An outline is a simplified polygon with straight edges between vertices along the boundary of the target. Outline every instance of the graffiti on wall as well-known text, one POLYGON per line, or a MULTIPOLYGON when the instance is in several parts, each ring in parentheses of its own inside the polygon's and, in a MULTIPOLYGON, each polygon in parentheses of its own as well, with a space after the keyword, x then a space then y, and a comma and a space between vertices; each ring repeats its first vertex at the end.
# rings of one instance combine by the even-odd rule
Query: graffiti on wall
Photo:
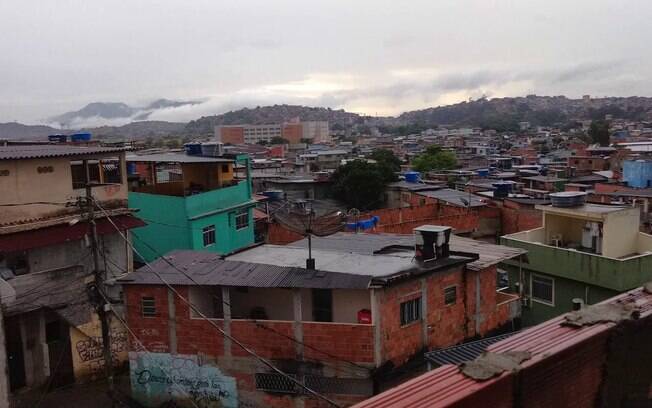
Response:
MULTIPOLYGON (((79 381, 93 380, 104 375, 105 367, 102 348, 103 344, 99 322, 96 319, 84 325, 74 328, 70 331, 75 378, 79 381)), ((112 322, 111 333, 111 346, 114 366, 119 366, 127 360, 128 340, 128 334, 122 325, 118 322, 112 322)))
POLYGON ((194 355, 172 355, 168 353, 130 352, 129 357, 132 394, 139 402, 149 407, 155 407, 166 401, 173 400, 192 400, 194 404, 200 407, 211 407, 238 408, 238 403, 236 380, 232 377, 225 376, 218 367, 210 364, 201 364, 198 357, 194 355))
MULTIPOLYGON (((103 358, 103 341, 101 337, 89 337, 76 342, 75 347, 81 360, 86 362, 103 358)), ((111 342, 111 349, 114 354, 118 354, 127 350, 127 332, 116 329, 112 329, 110 336, 111 342)))

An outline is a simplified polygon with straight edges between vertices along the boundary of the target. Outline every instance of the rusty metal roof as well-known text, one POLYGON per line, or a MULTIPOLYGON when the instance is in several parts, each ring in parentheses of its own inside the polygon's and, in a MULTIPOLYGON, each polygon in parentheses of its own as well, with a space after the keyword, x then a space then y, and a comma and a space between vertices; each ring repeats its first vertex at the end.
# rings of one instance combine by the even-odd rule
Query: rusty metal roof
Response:
MULTIPOLYGON (((463 375, 457 366, 448 364, 422 375, 354 406, 354 408, 408 408, 423 407, 433 408, 453 406, 478 391, 512 374, 508 372, 489 380, 480 382, 463 375)), ((563 325, 566 314, 534 326, 486 348, 490 352, 523 351, 531 352, 531 358, 520 364, 522 368, 530 367, 546 359, 550 359, 574 346, 578 345, 587 339, 606 332, 618 324, 612 322, 576 327, 563 325)), ((638 308, 641 318, 652 315, 652 295, 642 288, 638 288, 601 303, 612 304, 631 305, 638 308)))
POLYGON ((44 158, 67 157, 86 156, 103 154, 118 153, 124 152, 127 149, 121 148, 97 147, 76 146, 66 145, 54 145, 48 144, 46 145, 22 145, 0 146, 0 160, 18 160, 44 158))

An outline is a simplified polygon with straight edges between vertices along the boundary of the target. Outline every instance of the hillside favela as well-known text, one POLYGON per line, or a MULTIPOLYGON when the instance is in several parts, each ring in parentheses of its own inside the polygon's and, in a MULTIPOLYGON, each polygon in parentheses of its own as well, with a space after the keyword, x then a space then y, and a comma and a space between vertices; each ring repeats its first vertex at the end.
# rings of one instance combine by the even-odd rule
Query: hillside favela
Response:
POLYGON ((0 66, 0 408, 539 408, 652 408, 652 58, 648 44, 652 34, 652 3, 646 0, 538 1, 435 0, 406 2, 262 0, 60 1, 4 0, 0 4, 2 62, 0 66))

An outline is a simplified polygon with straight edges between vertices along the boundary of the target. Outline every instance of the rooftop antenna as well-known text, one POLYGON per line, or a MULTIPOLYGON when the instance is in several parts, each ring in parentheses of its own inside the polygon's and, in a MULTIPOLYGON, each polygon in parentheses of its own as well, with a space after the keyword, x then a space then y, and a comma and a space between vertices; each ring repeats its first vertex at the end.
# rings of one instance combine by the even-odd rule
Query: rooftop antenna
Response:
POLYGON ((286 228, 303 236, 308 238, 308 257, 306 260, 306 269, 315 270, 315 260, 312 256, 312 235, 320 237, 331 235, 344 229, 346 220, 345 216, 340 210, 332 211, 321 216, 317 216, 312 202, 308 202, 306 206, 296 206, 282 213, 278 211, 274 214, 273 218, 286 228))

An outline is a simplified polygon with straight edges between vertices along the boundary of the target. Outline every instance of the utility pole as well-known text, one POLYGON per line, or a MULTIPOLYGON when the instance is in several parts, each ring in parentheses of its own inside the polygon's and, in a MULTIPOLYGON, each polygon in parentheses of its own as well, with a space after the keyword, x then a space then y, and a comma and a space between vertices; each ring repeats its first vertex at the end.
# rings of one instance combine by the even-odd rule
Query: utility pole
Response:
POLYGON ((103 272, 100 268, 100 257, 94 211, 94 206, 88 161, 84 159, 83 163, 85 171, 85 202, 90 230, 90 239, 93 258, 93 270, 95 281, 94 283, 95 289, 98 293, 91 300, 95 301, 96 308, 101 325, 101 331, 103 346, 103 354, 105 365, 105 370, 108 383, 109 395, 112 401, 112 406, 114 406, 114 387, 113 364, 109 326, 105 297, 103 294, 104 286, 104 279, 103 272))

